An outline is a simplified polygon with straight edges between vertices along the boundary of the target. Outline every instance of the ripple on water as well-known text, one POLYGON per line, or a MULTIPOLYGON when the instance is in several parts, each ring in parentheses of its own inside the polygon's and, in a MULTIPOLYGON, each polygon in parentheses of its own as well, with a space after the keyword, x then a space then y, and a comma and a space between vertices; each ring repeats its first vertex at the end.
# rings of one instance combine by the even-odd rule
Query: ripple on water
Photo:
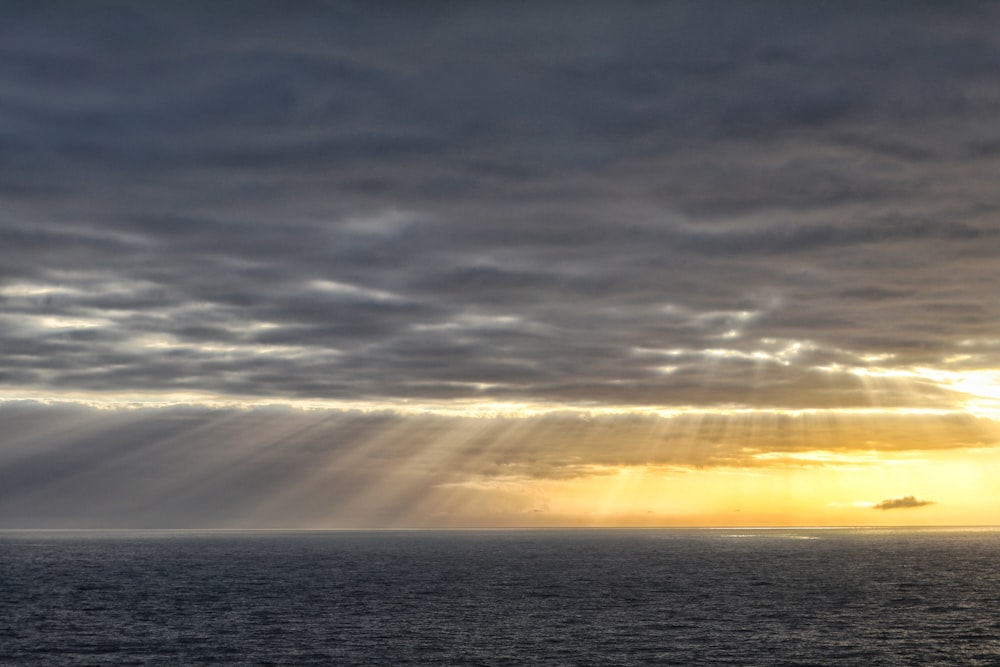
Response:
POLYGON ((142 664, 422 664, 463 665, 752 664, 987 665, 1000 663, 1000 626, 993 611, 1000 606, 1000 578, 995 567, 1000 541, 997 531, 587 531, 338 533, 112 534, 95 535, 0 533, 0 663, 13 665, 142 664))

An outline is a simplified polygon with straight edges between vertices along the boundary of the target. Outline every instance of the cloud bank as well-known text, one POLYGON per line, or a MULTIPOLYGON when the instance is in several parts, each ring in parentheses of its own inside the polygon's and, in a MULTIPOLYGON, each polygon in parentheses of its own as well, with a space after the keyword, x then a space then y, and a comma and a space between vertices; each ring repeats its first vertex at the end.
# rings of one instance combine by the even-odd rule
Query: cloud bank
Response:
POLYGON ((916 378, 866 382, 844 369, 989 368, 999 363, 992 281, 1000 242, 996 222, 1000 100, 994 92, 1000 10, 987 4, 957 6, 775 3, 754 8, 714 2, 485 5, 375 8, 363 3, 216 5, 8 3, 0 23, 3 113, 0 117, 0 383, 10 396, 26 391, 138 392, 394 402, 476 400, 595 405, 739 405, 755 407, 955 406, 963 397, 916 378))

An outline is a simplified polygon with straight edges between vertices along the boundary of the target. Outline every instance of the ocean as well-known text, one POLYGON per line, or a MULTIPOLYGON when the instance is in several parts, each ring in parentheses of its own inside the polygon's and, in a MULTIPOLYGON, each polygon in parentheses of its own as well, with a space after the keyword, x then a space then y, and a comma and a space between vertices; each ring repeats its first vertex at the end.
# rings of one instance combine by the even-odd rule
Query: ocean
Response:
POLYGON ((746 529, 240 532, 140 531, 0 531, 0 665, 15 665, 717 665, 1000 665, 1000 529, 746 529))

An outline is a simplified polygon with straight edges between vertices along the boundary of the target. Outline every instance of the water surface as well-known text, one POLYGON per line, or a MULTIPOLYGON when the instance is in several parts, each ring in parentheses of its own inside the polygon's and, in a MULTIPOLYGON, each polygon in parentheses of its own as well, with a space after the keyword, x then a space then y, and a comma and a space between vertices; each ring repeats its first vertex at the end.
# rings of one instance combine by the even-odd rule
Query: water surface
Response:
POLYGON ((997 529, 916 529, 676 530, 624 530, 343 532, 0 532, 0 663, 15 665, 340 664, 363 665, 996 665, 1000 663, 1000 536, 997 529))

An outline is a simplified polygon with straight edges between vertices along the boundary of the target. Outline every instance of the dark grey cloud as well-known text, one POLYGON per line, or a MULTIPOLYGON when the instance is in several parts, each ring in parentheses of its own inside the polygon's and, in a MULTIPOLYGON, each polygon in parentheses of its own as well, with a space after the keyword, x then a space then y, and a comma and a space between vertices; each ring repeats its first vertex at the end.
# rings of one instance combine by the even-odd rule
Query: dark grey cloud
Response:
POLYGON ((1000 10, 987 4, 833 3, 535 3, 521 7, 442 4, 409 7, 347 2, 136 5, 127 2, 0 4, 0 379, 6 391, 201 392, 284 398, 355 399, 384 403, 461 398, 582 404, 951 407, 961 396, 900 375, 878 386, 837 368, 904 370, 915 366, 992 367, 1000 355, 990 340, 1000 314, 991 293, 998 239, 996 179, 1000 107, 993 80, 1000 61, 1000 10))
POLYGON ((921 507, 933 504, 932 501, 921 500, 911 495, 898 498, 888 499, 882 501, 874 505, 873 509, 880 510, 905 509, 921 507))

